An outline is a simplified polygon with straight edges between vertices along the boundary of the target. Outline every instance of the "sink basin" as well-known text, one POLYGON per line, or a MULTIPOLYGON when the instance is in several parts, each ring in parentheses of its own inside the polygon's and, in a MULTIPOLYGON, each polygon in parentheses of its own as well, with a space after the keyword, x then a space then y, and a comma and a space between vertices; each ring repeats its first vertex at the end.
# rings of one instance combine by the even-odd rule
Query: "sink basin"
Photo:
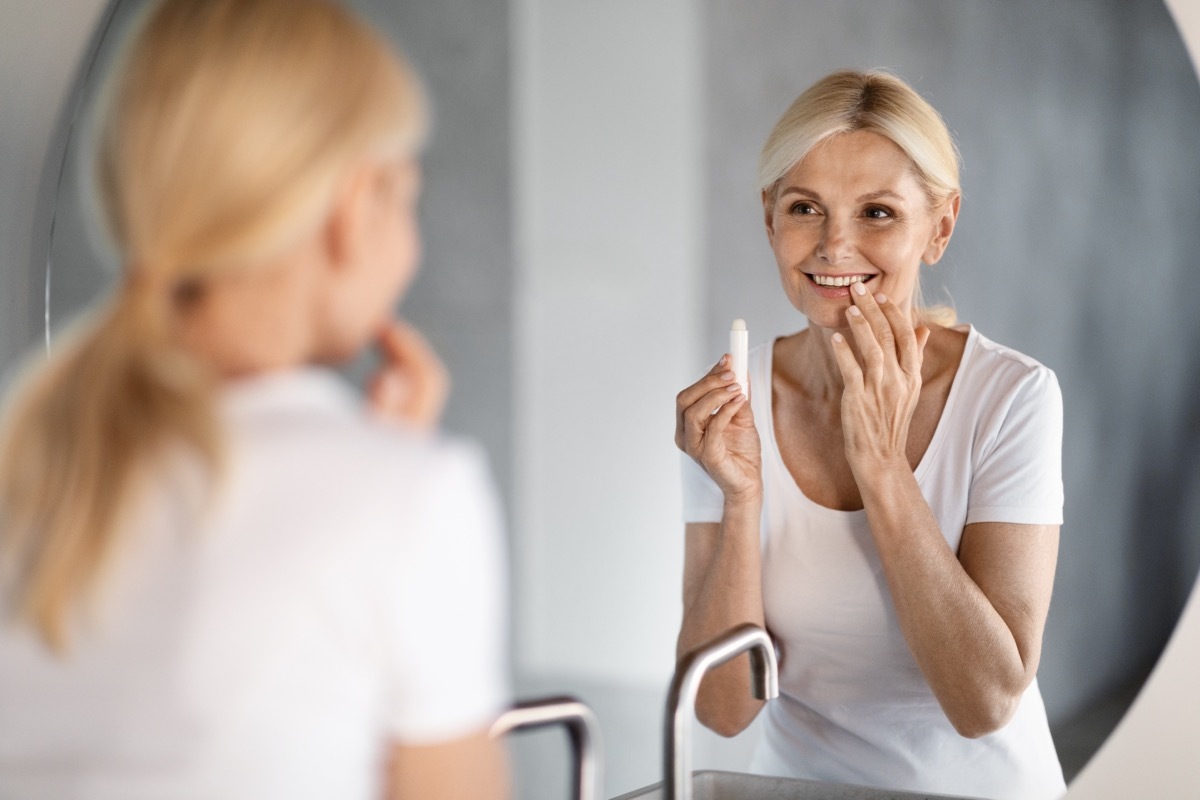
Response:
MULTIPOLYGON (((947 795, 887 790, 867 787, 727 772, 706 770, 693 773, 694 800, 971 800, 971 798, 954 797, 947 795)), ((666 796, 661 783, 621 795, 613 800, 665 800, 666 796)))

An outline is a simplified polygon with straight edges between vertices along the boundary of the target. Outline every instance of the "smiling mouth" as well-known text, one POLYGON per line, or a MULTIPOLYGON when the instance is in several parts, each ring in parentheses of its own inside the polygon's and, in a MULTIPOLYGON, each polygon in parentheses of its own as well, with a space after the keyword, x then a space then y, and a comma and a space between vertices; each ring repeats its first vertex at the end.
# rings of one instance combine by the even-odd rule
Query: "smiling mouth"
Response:
POLYGON ((872 275, 847 275, 837 276, 806 273, 807 277, 817 285, 827 287, 844 287, 860 282, 864 283, 868 282, 876 276, 872 275))

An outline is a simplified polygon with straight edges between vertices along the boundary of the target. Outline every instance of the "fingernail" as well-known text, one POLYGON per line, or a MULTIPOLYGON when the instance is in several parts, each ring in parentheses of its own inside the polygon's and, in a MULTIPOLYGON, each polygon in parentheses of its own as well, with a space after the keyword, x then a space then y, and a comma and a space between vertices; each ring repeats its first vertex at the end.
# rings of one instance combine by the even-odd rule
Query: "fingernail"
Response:
POLYGON ((853 284, 852 285, 853 290, 860 296, 866 294, 866 288, 864 284, 860 281, 853 284))
POLYGON ((840 343, 844 341, 844 336, 840 333, 835 332, 832 337, 833 341, 840 343))
POLYGON ((720 377, 723 380, 732 380, 737 376, 732 371, 728 371, 721 374, 720 377))
POLYGON ((888 298, 885 294, 881 293, 875 295, 876 302, 880 304, 886 303, 888 298))
POLYGON ((850 316, 856 317, 861 316, 861 313, 857 306, 850 306, 848 312, 850 316))
POLYGON ((740 385, 736 383, 726 386, 726 390, 730 392, 740 391, 741 389, 740 385))

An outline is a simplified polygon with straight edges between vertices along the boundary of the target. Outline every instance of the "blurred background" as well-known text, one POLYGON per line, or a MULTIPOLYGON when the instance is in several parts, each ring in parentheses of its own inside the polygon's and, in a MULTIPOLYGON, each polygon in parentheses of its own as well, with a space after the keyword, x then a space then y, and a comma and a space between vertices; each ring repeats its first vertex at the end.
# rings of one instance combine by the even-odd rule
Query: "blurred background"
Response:
MULTIPOLYGON (((929 299, 949 302, 985 335, 1037 357, 1057 372, 1065 397, 1066 522, 1039 680, 1068 777, 1080 768, 1115 723, 1162 649, 1200 566, 1200 320, 1189 304, 1200 294, 1200 87, 1167 10, 1159 0, 1008 0, 655 0, 441 0, 357 0, 352 3, 399 43, 423 75, 434 100, 435 128, 425 163, 424 270, 400 311, 428 333, 455 379, 447 426, 484 442, 509 511, 514 619, 513 663, 519 697, 572 692, 596 708, 606 735, 607 797, 660 780, 662 706, 673 666, 683 547, 673 423, 673 397, 723 353, 730 320, 744 317, 754 344, 803 327, 782 293, 762 226, 754 169, 760 143, 789 102, 811 82, 838 67, 885 67, 907 79, 942 112, 963 154, 964 209, 947 256, 923 277, 929 299)), ((6 0, 0 45, 0 365, 5 373, 107 286, 112 266, 90 215, 86 117, 120 34, 145 0, 6 0)), ((568 747, 558 730, 514 739, 519 798, 566 797, 568 747)), ((744 769, 756 730, 731 740, 702 736, 696 765, 744 769)))

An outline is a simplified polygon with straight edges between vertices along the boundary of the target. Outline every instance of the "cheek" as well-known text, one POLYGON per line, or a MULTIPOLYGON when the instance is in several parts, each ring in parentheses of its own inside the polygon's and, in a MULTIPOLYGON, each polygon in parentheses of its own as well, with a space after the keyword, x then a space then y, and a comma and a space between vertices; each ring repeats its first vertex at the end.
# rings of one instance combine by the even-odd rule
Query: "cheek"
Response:
POLYGON ((397 258, 398 262, 397 267, 407 280, 415 271, 421 255, 421 242, 419 229, 415 216, 408 214, 402 218, 398 231, 397 258))
POLYGON ((886 230, 875 232, 869 232, 863 237, 861 249, 882 267, 894 271, 917 268, 925 251, 925 242, 916 238, 909 231, 893 230, 886 230))
POLYGON ((814 226, 807 226, 795 223, 790 220, 781 220, 777 218, 775 234, 769 243, 775 255, 776 261, 781 269, 788 269, 811 257, 820 240, 819 230, 814 226))

